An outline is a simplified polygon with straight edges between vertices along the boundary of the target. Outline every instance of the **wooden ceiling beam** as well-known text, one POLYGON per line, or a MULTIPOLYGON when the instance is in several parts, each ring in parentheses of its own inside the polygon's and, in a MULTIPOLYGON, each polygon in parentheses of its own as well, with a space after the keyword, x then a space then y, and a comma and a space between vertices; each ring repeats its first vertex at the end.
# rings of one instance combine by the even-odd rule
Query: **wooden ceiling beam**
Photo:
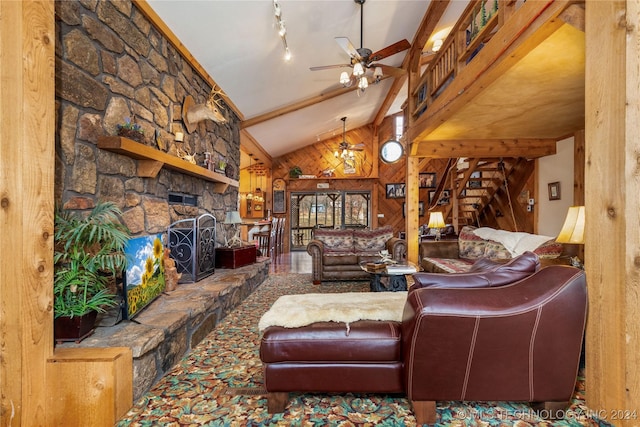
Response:
MULTIPOLYGON (((309 107, 324 101, 359 89, 356 84, 350 87, 344 88, 340 88, 315 96, 283 107, 248 119, 241 122, 241 129, 245 129, 275 118, 309 107)), ((382 77, 380 80, 384 80, 392 77, 387 75, 382 77)))
POLYGON ((419 157, 442 158, 467 157, 515 157, 536 158, 556 154, 556 141, 552 139, 496 139, 498 140, 430 141, 425 141, 420 144, 415 155, 419 157))

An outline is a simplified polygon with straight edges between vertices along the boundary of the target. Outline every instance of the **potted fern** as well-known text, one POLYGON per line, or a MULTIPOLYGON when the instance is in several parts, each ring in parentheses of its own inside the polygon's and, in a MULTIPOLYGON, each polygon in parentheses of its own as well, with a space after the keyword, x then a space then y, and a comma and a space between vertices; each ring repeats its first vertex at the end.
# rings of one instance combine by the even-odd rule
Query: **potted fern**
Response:
POLYGON ((115 296, 109 289, 109 280, 124 269, 127 263, 124 249, 130 235, 129 230, 119 220, 120 210, 111 202, 98 203, 86 217, 64 209, 56 209, 55 215, 54 280, 54 337, 56 341, 74 341, 78 342, 93 332, 97 314, 116 304, 115 296))

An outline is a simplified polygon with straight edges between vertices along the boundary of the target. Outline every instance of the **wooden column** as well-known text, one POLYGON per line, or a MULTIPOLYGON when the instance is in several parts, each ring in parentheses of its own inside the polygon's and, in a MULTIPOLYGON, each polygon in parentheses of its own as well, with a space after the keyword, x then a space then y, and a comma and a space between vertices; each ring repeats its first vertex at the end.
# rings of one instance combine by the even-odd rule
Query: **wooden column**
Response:
POLYGON ((54 148, 55 115, 54 92, 54 1, 0 1, 0 139, 2 146, 0 150, 0 286, 0 425, 5 426, 28 426, 47 425, 45 410, 47 395, 45 384, 47 359, 53 352, 53 324, 52 299, 54 148))
POLYGON ((589 294, 589 312, 586 347, 586 394, 588 407, 607 420, 621 426, 636 426, 640 424, 640 164, 638 140, 640 133, 640 38, 638 23, 640 6, 636 0, 588 1, 586 5, 586 137, 585 196, 586 218, 585 262, 589 294))

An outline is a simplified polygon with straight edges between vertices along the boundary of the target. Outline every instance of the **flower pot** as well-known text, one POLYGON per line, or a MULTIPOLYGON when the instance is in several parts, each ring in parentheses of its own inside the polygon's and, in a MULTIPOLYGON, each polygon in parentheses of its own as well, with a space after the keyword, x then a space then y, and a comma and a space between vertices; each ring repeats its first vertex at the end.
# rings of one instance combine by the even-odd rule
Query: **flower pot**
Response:
POLYGON ((98 311, 91 311, 79 316, 70 317, 62 316, 54 319, 54 338, 57 343, 72 341, 78 343, 93 333, 98 311))

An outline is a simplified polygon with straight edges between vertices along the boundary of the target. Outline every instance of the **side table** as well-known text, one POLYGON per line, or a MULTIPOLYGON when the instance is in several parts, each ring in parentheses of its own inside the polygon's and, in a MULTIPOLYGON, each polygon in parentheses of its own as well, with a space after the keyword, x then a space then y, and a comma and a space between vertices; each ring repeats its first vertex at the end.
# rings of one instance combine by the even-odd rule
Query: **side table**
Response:
POLYGON ((224 247, 220 247, 216 248, 216 255, 215 260, 216 268, 226 268, 233 269, 247 265, 252 264, 256 262, 257 252, 255 245, 245 245, 247 246, 234 247, 230 248, 224 247))
POLYGON ((390 291, 394 292, 399 291, 407 291, 407 286, 406 275, 417 272, 417 268, 413 263, 403 264, 392 264, 381 270, 379 269, 373 270, 367 268, 367 262, 361 262, 360 266, 362 270, 367 272, 371 275, 370 286, 371 292, 375 292, 390 291))

